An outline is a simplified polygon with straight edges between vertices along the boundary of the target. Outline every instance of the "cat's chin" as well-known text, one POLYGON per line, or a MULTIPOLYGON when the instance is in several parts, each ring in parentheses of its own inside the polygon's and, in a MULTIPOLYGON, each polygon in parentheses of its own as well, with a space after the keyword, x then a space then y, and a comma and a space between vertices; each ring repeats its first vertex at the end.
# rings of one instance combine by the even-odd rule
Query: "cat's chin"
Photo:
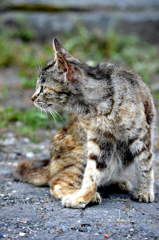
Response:
POLYGON ((41 107, 41 106, 34 102, 34 105, 38 108, 42 110, 44 109, 41 107))
POLYGON ((34 104, 37 108, 41 108, 38 104, 34 102, 34 104))

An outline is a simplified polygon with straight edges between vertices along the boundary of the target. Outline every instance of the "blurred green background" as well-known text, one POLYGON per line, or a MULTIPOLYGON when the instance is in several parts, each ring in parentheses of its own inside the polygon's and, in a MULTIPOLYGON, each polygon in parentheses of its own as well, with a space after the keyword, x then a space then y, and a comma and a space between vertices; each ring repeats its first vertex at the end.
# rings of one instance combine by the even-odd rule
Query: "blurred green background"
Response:
MULTIPOLYGON (((11 1, 7 0, 0 3, 0 107, 0 135, 8 131, 13 131, 17 134, 25 135, 35 142, 39 141, 46 135, 39 133, 44 129, 47 137, 51 137, 48 132, 51 129, 59 130, 68 120, 68 113, 62 111, 58 111, 62 117, 63 121, 56 113, 55 117, 56 123, 52 117, 40 112, 31 102, 30 97, 34 92, 37 76, 39 71, 47 62, 53 58, 52 44, 52 40, 55 36, 60 42, 69 52, 80 60, 94 66, 102 61, 108 61, 125 67, 138 73, 149 86, 153 94, 158 114, 159 104, 159 35, 158 31, 159 21, 159 4, 157 0, 150 4, 143 1, 119 1, 114 1, 113 5, 110 1, 101 0, 97 4, 95 0, 83 1, 48 1, 41 0, 39 1, 15 0, 11 1)), ((159 148, 159 144, 156 142, 156 148, 159 148)))

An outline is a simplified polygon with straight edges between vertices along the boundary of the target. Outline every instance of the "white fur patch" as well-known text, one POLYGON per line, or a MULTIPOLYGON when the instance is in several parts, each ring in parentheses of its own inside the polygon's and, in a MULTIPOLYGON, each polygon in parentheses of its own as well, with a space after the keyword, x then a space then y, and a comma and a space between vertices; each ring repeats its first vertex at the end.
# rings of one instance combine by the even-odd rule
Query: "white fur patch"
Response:
POLYGON ((88 141, 87 148, 88 146, 88 154, 91 154, 92 153, 98 156, 100 153, 100 149, 98 145, 99 144, 97 144, 92 141, 88 141))

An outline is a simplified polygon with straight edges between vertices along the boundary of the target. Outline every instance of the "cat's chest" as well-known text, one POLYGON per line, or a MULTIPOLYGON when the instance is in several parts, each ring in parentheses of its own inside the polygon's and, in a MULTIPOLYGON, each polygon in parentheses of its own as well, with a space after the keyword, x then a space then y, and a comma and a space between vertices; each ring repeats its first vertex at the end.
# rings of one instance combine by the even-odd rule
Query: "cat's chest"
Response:
POLYGON ((114 121, 106 118, 107 117, 100 115, 102 116, 97 116, 89 118, 90 119, 79 118, 80 122, 82 126, 85 130, 87 132, 91 132, 89 131, 95 132, 99 131, 98 130, 102 132, 111 131, 114 129, 114 121))
POLYGON ((115 117, 112 112, 112 114, 108 116, 110 117, 104 116, 102 115, 89 118, 90 119, 79 118, 80 122, 82 126, 85 130, 87 134, 88 139, 91 138, 96 138, 98 135, 98 139, 99 138, 109 135, 109 134, 113 136, 116 140, 125 139, 125 140, 129 139, 129 137, 137 131, 137 129, 134 124, 132 126, 133 120, 132 118, 130 121, 117 121, 115 117))

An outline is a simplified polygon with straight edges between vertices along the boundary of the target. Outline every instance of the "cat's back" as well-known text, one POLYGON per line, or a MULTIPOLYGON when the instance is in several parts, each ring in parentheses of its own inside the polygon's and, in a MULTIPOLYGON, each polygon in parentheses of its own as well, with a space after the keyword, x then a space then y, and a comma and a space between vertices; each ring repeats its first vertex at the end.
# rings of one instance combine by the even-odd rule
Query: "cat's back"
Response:
POLYGON ((140 130, 146 131, 153 124, 154 120, 155 113, 155 109, 152 97, 149 89, 143 81, 139 75, 128 70, 114 65, 106 62, 100 64, 94 68, 90 68, 89 74, 87 76, 84 92, 85 92, 85 98, 88 99, 90 105, 92 104, 94 108, 90 108, 95 112, 89 114, 85 117, 80 119, 84 127, 89 134, 92 135, 92 131, 100 132, 102 134, 106 132, 113 135, 116 139, 120 139, 125 138, 126 142, 131 136, 135 135, 137 136, 140 130))
POLYGON ((155 114, 155 109, 153 100, 152 96, 148 87, 143 81, 141 77, 137 74, 133 72, 123 68, 114 65, 109 63, 100 63, 100 68, 104 70, 106 74, 106 81, 110 81, 110 84, 113 90, 112 91, 112 98, 114 102, 114 109, 118 112, 123 111, 125 108, 125 113, 123 114, 129 115, 133 112, 136 112, 136 117, 141 115, 145 115, 147 124, 152 124, 155 114))

